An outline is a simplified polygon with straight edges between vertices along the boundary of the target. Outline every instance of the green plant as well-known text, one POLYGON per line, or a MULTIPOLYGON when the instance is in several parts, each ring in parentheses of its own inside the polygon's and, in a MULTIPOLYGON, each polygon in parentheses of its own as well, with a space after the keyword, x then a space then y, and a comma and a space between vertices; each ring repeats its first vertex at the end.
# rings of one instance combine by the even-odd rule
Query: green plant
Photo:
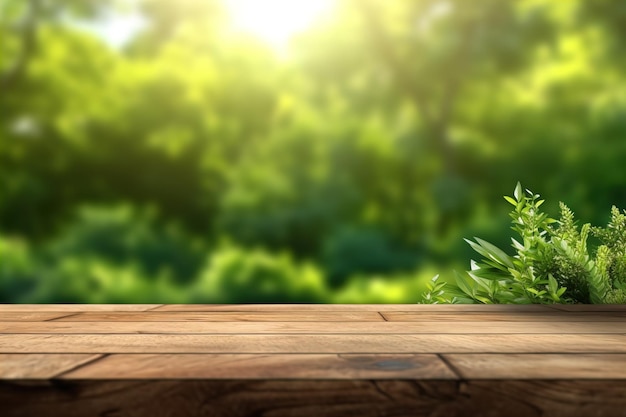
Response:
POLYGON ((611 218, 606 228, 592 228, 591 231, 602 243, 598 249, 596 257, 596 267, 598 271, 596 279, 598 285, 594 290, 604 297, 604 303, 626 303, 626 211, 620 212, 618 208, 613 206, 611 210, 611 218))
MULTIPOLYGON (((422 293, 420 304, 437 304, 456 303, 460 303, 461 301, 458 297, 450 294, 450 291, 446 291, 447 283, 439 280, 439 275, 435 275, 426 285, 427 290, 422 293)), ((467 302, 471 303, 471 299, 467 302)))
POLYGON ((108 264, 121 267, 130 264, 136 264, 141 274, 149 277, 166 273, 181 284, 188 284, 193 281, 203 265, 205 247, 199 242, 187 235, 174 224, 167 224, 159 221, 156 211, 147 207, 134 206, 126 204, 104 206, 100 205, 85 205, 76 210, 75 217, 63 229, 61 233, 47 243, 46 256, 55 263, 70 258, 97 258, 108 264))
POLYGON ((28 302, 36 289, 39 281, 37 271, 37 266, 31 249, 27 243, 19 239, 0 236, 0 303, 15 303, 28 302))
POLYGON ((206 270, 200 274, 198 281, 194 284, 195 290, 192 302, 243 303, 275 303, 286 302, 309 303, 323 302, 326 295, 326 289, 322 273, 314 265, 297 263, 287 254, 276 254, 260 249, 245 249, 237 247, 224 247, 211 254, 206 270))
POLYGON ((471 260, 471 269, 464 274, 457 273, 454 283, 437 282, 436 277, 422 298, 423 302, 447 302, 539 304, 558 303, 626 303, 626 215, 613 206, 609 224, 604 228, 591 227, 588 223, 578 228, 573 213, 564 203, 560 203, 560 220, 554 220, 539 209, 545 201, 529 190, 524 191, 518 182, 513 197, 504 197, 514 208, 510 213, 512 228, 519 236, 519 240, 512 237, 513 255, 480 238, 465 241, 482 257, 479 261, 471 260), (603 243, 596 248, 588 248, 588 238, 591 233, 603 243))
POLYGON ((101 257, 89 256, 74 256, 64 258, 57 263, 46 267, 41 267, 38 271, 38 284, 29 298, 29 302, 34 303, 172 303, 186 302, 190 296, 188 289, 180 286, 169 276, 165 273, 154 275, 148 275, 143 272, 138 265, 128 264, 115 264, 101 257))
POLYGON ((346 227, 330 235, 324 246, 323 253, 323 265, 327 272, 327 279, 331 288, 337 289, 350 283, 351 277, 358 274, 362 275, 391 274, 398 275, 401 271, 412 271, 419 261, 419 251, 405 247, 393 240, 389 234, 379 229, 360 227, 346 227))

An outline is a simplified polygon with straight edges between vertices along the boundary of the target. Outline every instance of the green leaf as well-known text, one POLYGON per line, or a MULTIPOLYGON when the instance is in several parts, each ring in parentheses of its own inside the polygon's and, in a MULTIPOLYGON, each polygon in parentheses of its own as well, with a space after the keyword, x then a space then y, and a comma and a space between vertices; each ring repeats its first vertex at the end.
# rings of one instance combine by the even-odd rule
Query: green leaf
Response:
POLYGON ((478 244, 468 239, 464 239, 465 242, 469 244, 472 248, 472 249, 486 258, 489 258, 489 254, 487 250, 486 250, 478 244))
POLYGON ((488 285, 484 283, 482 279, 474 274, 470 272, 467 272, 468 276, 470 276, 475 284, 481 289, 487 292, 490 292, 490 289, 488 285))
POLYGON ((470 297, 474 298, 475 294, 475 292, 471 286, 467 283, 465 278, 462 275, 455 271, 455 279, 456 283, 460 290, 462 290, 465 294, 470 296, 470 297))
POLYGON ((551 294, 557 294, 558 284, 556 280, 553 276, 552 274, 548 274, 548 283, 549 289, 551 294))
POLYGON ((488 269, 480 268, 467 272, 477 277, 484 279, 497 281, 509 279, 510 277, 502 272, 488 269))
POLYGON ((513 247, 519 251, 525 250, 525 247, 514 238, 511 238, 513 243, 513 247))
POLYGON ((513 268, 514 266, 511 260, 509 255, 508 255, 503 251, 494 245, 490 243, 479 238, 475 237, 475 240, 483 247, 488 251, 489 257, 509 267, 509 268, 513 268))
POLYGON ((477 300, 484 304, 493 304, 493 301, 486 297, 480 296, 476 296, 476 300, 477 300))
POLYGON ((521 198, 523 193, 521 184, 518 182, 515 188, 514 192, 514 196, 517 201, 522 201, 520 200, 521 198))

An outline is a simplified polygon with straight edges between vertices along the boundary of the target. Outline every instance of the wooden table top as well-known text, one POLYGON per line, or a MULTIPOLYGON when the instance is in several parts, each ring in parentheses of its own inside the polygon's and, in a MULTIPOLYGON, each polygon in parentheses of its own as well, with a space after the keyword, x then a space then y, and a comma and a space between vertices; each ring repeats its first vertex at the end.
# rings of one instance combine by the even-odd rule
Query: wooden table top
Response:
POLYGON ((169 379, 280 380, 494 380, 553 380, 557 379, 626 380, 626 305, 557 305, 551 306, 487 305, 314 305, 310 304, 252 305, 8 305, 0 305, 0 379, 5 380, 169 379))

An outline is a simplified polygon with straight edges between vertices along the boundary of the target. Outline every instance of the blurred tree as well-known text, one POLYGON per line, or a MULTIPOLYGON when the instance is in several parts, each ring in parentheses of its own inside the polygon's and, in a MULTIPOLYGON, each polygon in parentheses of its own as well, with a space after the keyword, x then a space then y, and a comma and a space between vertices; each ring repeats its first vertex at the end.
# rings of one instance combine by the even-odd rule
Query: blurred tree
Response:
POLYGON ((328 275, 328 282, 331 287, 336 288, 344 285, 350 277, 356 274, 387 274, 414 270, 420 261, 420 248, 411 250, 391 240, 389 236, 379 229, 356 228, 352 227, 340 230, 326 239, 322 260, 328 275))
MULTIPOLYGON (((116 299, 128 299, 113 290, 116 272, 135 293, 146 289, 151 275, 163 280, 164 286, 183 298, 198 278, 198 254, 224 238, 240 248, 228 257, 228 273, 202 273, 200 277, 215 276, 225 300, 243 284, 228 283, 241 271, 270 269, 277 283, 294 279, 307 262, 318 264, 315 280, 341 286, 346 301, 362 290, 370 299, 397 300, 406 280, 426 274, 410 271, 428 261, 445 265, 469 256, 461 238, 476 234, 507 246, 508 234, 497 223, 507 208, 500 197, 518 180, 550 198, 546 211, 555 213, 557 201, 564 200, 585 222, 604 223, 608 205, 626 206, 626 176, 620 168, 625 157, 626 107, 623 66, 623 4, 611 0, 426 1, 338 0, 334 11, 295 37, 288 54, 280 55, 256 38, 236 31, 221 0, 143 1, 7 0, 0 5, 0 226, 8 276, 25 277, 2 284, 28 298, 27 283, 44 281, 61 286, 83 274, 91 277, 61 297, 49 287, 45 296, 78 300, 81 292, 97 288, 116 299), (123 45, 112 45, 102 21, 132 8, 144 21, 123 45), (383 279, 388 276, 390 297, 374 295, 383 279), (78 207, 98 207, 75 218, 78 207), (38 275, 50 260, 50 273, 38 275), (287 262, 274 253, 288 252, 287 262), (249 249, 253 266, 245 266, 249 249)), ((266 295, 273 300, 302 293, 287 290, 266 295)))
POLYGON ((169 275, 175 282, 186 284, 194 280, 204 261, 206 248, 202 241, 193 240, 173 224, 168 225, 158 221, 158 217, 154 210, 141 210, 136 206, 125 205, 114 207, 81 207, 74 221, 63 228, 63 234, 50 241, 46 248, 46 255, 51 261, 68 258, 98 257, 112 265, 122 265, 133 264, 148 276, 169 275))
POLYGON ((326 298, 325 287, 322 276, 316 268, 310 265, 296 265, 287 254, 275 255, 262 250, 243 250, 232 247, 223 249, 213 254, 206 269, 197 282, 196 300, 211 300, 228 303, 278 303, 286 300, 299 303, 311 303, 320 302, 326 298))
POLYGON ((5 3, 0 14, 0 38, 3 39, 2 52, 0 63, 0 95, 6 94, 19 80, 23 74, 30 56, 34 53, 36 41, 36 29, 42 7, 40 0, 30 0, 21 2, 11 1, 5 3))
MULTIPOLYGON (((435 234, 440 237, 456 218, 466 216, 468 173, 463 170, 465 163, 459 160, 460 150, 449 133, 458 117, 454 110, 462 100, 481 100, 470 88, 483 84, 494 85, 500 79, 513 76, 532 62, 532 52, 537 46, 551 41, 555 30, 543 13, 544 5, 522 9, 514 3, 489 0, 469 3, 462 1, 428 0, 406 3, 369 0, 345 2, 333 21, 321 29, 318 36, 308 39, 308 45, 326 43, 335 47, 323 49, 311 47, 309 56, 304 52, 303 70, 318 83, 330 86, 359 101, 350 104, 350 108, 366 117, 374 111, 400 112, 408 99, 418 113, 410 135, 408 168, 400 171, 403 175, 386 180, 402 184, 403 207, 416 207, 416 202, 412 198, 416 183, 424 184, 420 192, 431 194, 439 212, 432 220, 435 234), (422 172, 409 166, 427 163, 439 165, 425 179, 422 172), (364 100, 375 109, 368 112, 361 107, 364 100), (366 91, 352 94, 355 84, 366 91), (364 80, 358 83, 358 74, 364 74, 364 80)), ((408 219, 402 227, 406 230, 415 229, 415 220, 408 219)))
POLYGON ((5 0, 0 7, 0 52, 0 96, 4 95, 11 89, 15 88, 27 70, 29 61, 41 47, 41 41, 39 37, 39 30, 42 25, 62 24, 63 20, 78 18, 95 17, 109 6, 105 0, 94 0, 87 2, 79 0, 5 0))

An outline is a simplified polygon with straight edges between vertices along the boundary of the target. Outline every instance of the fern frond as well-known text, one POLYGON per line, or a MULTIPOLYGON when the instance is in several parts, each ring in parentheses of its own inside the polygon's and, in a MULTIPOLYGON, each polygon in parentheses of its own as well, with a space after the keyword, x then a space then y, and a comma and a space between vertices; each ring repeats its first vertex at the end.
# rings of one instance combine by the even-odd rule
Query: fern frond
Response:
POLYGON ((610 249, 605 245, 601 245, 597 250, 595 263, 589 272, 589 289, 590 299, 593 304, 601 304, 606 302, 607 294, 609 293, 611 286, 609 274, 609 269, 611 262, 611 256, 610 249))

